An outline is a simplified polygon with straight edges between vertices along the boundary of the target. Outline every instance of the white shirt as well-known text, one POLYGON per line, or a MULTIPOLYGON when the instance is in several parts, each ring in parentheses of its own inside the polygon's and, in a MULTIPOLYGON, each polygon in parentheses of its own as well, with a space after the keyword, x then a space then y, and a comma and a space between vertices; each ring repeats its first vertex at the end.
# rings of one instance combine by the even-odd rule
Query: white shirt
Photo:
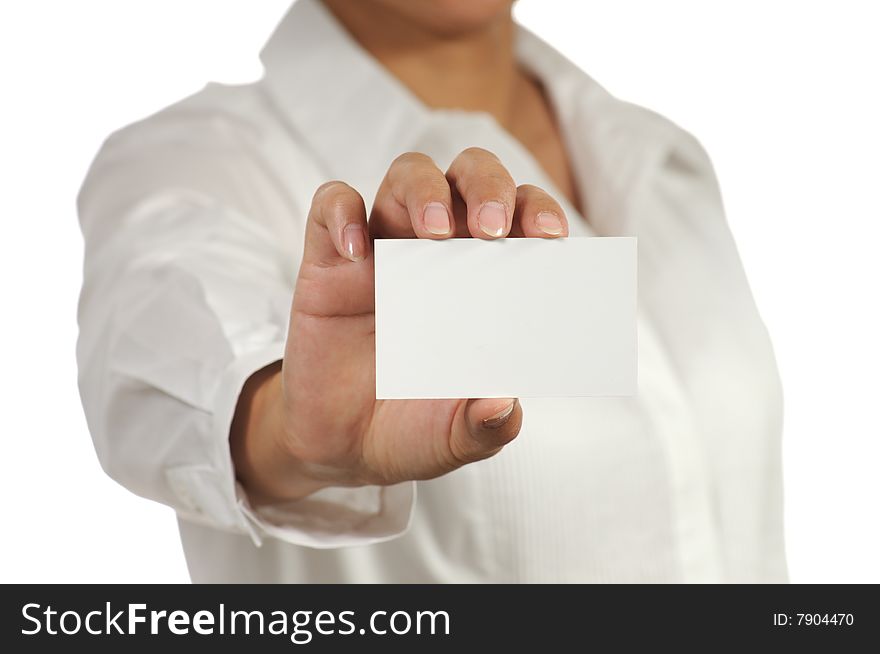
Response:
POLYGON ((79 208, 86 249, 78 350, 81 393, 96 450, 106 471, 131 491, 175 508, 191 577, 196 581, 401 582, 783 581, 786 577, 782 531, 781 394, 771 346, 753 302, 723 211, 717 185, 707 155, 693 138, 661 117, 614 98, 546 44, 521 28, 516 41, 519 60, 545 84, 558 116, 589 220, 568 205, 529 152, 487 114, 427 108, 361 49, 317 0, 298 0, 262 52, 265 78, 248 86, 208 85, 203 91, 111 136, 98 155, 80 193, 79 208), (574 236, 635 234, 639 239, 639 393, 635 398, 523 399, 525 422, 520 436, 499 455, 431 481, 354 489, 326 489, 299 501, 255 512, 234 477, 227 437, 239 390, 250 374, 281 357, 311 195, 324 180, 343 179, 360 191, 369 206, 389 163, 403 151, 425 151, 444 169, 460 150, 482 146, 498 155, 517 182, 541 185, 563 203, 574 236))

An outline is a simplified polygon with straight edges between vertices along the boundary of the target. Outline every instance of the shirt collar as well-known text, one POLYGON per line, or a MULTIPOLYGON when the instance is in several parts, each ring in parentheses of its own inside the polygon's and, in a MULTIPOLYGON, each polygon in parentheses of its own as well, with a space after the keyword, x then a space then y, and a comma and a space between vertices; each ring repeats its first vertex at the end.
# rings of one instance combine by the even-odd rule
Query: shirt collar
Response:
MULTIPOLYGON (((399 153, 416 148, 438 122, 454 120, 480 126, 502 128, 485 114, 428 108, 353 39, 319 0, 296 0, 260 54, 266 71, 263 83, 300 140, 316 155, 328 179, 340 177, 362 192, 368 206, 386 168, 399 153)), ((519 61, 544 84, 562 125, 577 182, 586 200, 590 222, 605 220, 600 232, 615 233, 618 227, 607 222, 615 212, 605 201, 610 197, 608 188, 620 183, 620 169, 606 160, 606 134, 626 134, 628 130, 614 123, 624 103, 619 102, 570 61, 522 26, 517 28, 516 49, 519 61)), ((534 161, 535 174, 540 179, 547 179, 534 161)), ((528 158, 524 148, 518 149, 528 158)))
POLYGON ((400 153, 402 144, 411 143, 425 127, 430 112, 407 88, 389 73, 351 37, 319 0, 297 0, 283 19, 261 53, 266 74, 263 82, 300 138, 311 148, 330 177, 341 177, 360 190, 359 183, 371 184, 380 161, 389 164, 400 153))

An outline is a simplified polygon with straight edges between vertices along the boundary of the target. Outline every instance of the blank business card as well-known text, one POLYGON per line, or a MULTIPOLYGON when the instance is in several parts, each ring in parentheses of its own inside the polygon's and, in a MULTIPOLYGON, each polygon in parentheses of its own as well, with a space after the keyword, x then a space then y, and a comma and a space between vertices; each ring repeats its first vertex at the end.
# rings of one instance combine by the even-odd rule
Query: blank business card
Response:
POLYGON ((635 395, 637 382, 637 343, 636 322, 637 272, 636 239, 624 236, 554 239, 513 238, 490 241, 475 239, 428 240, 408 239, 375 241, 376 399, 619 396, 635 395))

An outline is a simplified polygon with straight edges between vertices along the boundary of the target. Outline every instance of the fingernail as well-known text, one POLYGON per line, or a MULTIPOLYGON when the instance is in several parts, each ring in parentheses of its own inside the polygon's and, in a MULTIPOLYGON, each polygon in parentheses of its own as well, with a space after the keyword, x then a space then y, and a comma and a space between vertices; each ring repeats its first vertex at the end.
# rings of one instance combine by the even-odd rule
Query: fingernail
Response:
POLYGON ((501 427, 508 422, 513 412, 517 402, 515 399, 510 401, 510 404, 502 410, 490 417, 483 420, 481 423, 484 428, 491 429, 496 429, 501 427))
POLYGON ((447 235, 450 231, 450 224, 449 214, 445 206, 438 202, 432 202, 426 205, 424 212, 424 223, 425 227, 431 234, 440 235, 447 235))
POLYGON ((543 232, 552 236, 557 236, 563 233, 563 225, 561 219, 555 214, 548 212, 540 212, 536 218, 536 226, 543 232))
POLYGON ((480 228, 484 233, 493 238, 502 236, 505 230, 506 224, 506 210, 503 204, 496 202, 487 202, 482 207, 478 215, 478 224, 480 228))
POLYGON ((363 227, 359 225, 351 224, 346 226, 343 231, 343 243, 347 258, 355 262, 362 260, 366 257, 367 248, 365 235, 363 227))

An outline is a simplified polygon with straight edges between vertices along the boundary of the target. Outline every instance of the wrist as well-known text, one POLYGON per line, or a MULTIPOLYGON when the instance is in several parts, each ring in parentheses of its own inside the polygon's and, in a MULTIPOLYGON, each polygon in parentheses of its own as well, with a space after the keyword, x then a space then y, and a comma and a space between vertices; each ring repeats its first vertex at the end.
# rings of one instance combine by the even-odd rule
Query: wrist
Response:
POLYGON ((285 502, 300 499, 326 486, 325 482, 311 477, 304 466, 290 453, 285 428, 285 407, 283 394, 281 362, 277 362, 255 373, 247 381, 239 398, 230 435, 230 447, 237 480, 244 488, 251 504, 255 506, 285 502))

